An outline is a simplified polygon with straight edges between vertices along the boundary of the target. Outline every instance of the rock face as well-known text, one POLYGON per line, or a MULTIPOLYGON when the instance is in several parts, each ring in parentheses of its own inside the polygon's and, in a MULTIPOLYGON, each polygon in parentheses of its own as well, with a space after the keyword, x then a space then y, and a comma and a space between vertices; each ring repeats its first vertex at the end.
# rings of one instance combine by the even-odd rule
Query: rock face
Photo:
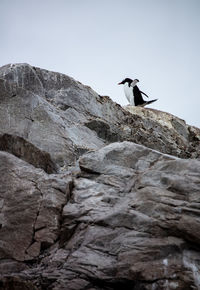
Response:
POLYGON ((150 109, 128 107, 124 109, 106 97, 99 96, 96 92, 65 75, 33 67, 27 64, 17 64, 0 67, 0 234, 0 289, 41 289, 94 290, 129 289, 133 290, 188 289, 200 289, 200 129, 186 125, 183 120, 166 113, 150 109))

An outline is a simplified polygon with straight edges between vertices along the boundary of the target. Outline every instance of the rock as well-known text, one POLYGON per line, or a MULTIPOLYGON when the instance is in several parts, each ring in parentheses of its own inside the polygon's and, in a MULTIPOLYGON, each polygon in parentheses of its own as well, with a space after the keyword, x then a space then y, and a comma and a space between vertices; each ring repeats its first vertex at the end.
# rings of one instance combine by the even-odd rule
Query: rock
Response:
POLYGON ((143 110, 142 107, 136 107, 128 105, 129 106, 125 106, 124 109, 130 112, 131 112, 131 114, 147 118, 151 120, 153 120, 157 122, 163 126, 168 128, 169 130, 172 129, 177 133, 186 139, 188 138, 188 130, 185 121, 176 117, 171 114, 164 112, 159 111, 154 109, 149 108, 148 110, 143 110))
POLYGON ((140 138, 138 143, 165 153, 171 154, 179 157, 186 158, 192 157, 197 158, 199 157, 200 143, 200 129, 187 125, 184 120, 178 118, 168 113, 159 111, 154 109, 148 109, 140 107, 127 106, 123 108, 132 114, 137 121, 140 117, 153 135, 151 138, 149 135, 149 141, 145 138, 146 132, 146 127, 144 136, 143 125, 142 123, 142 130, 138 133, 140 133, 140 138), (164 149, 164 147, 170 148, 171 151, 164 149), (156 147, 154 144, 151 143, 156 143, 156 147), (185 153, 183 152, 185 149, 185 153))
POLYGON ((41 168, 48 173, 55 173, 56 171, 56 166, 51 159, 50 154, 39 149, 35 146, 33 145, 23 138, 18 136, 7 134, 2 134, 4 135, 0 135, 0 150, 6 151, 13 154, 14 155, 31 164, 38 168, 41 168))
POLYGON ((123 285, 124 289, 176 289, 188 289, 193 286, 198 288, 198 276, 197 272, 200 255, 198 250, 199 240, 199 225, 200 161, 194 160, 184 160, 157 152, 140 145, 129 142, 111 144, 97 151, 86 154, 79 160, 82 170, 82 174, 75 182, 75 186, 73 190, 73 198, 63 209, 64 220, 63 225, 63 231, 73 232, 63 244, 63 252, 68 254, 68 258, 63 264, 62 269, 78 272, 90 277, 93 282, 96 287, 99 279, 104 281, 104 288, 115 289, 116 284, 123 285), (189 267, 185 261, 185 255, 190 257, 189 267))
POLYGON ((199 157, 200 142, 200 129, 186 125, 184 121, 172 115, 155 110, 142 108, 137 107, 133 109, 129 106, 127 107, 131 113, 127 112, 118 105, 105 96, 100 96, 90 88, 63 74, 52 72, 31 66, 27 64, 13 64, 0 68, 0 100, 1 104, 0 109, 0 133, 14 135, 21 137, 38 148, 40 150, 50 154, 52 160, 60 169, 73 167, 80 155, 87 151, 99 149, 108 144, 117 141, 131 141, 165 153, 184 158, 190 157, 195 158, 199 157))
POLYGON ((0 68, 0 219, 0 289, 40 289, 97 290, 126 289, 131 290, 200 289, 200 276, 199 272, 200 258, 200 159, 200 129, 187 125, 183 120, 170 114, 151 109, 127 107, 123 109, 106 96, 100 96, 90 88, 63 74, 48 71, 25 64, 14 64, 0 68))
POLYGON ((0 151, 0 184, 1 184, 0 199, 1 209, 0 222, 1 241, 0 246, 0 259, 12 259, 16 261, 20 261, 31 260, 39 255, 41 250, 55 243, 59 236, 60 226, 62 218, 62 208, 66 203, 69 198, 71 178, 66 176, 64 180, 53 175, 48 175, 42 170, 34 167, 8 153, 0 151))
POLYGON ((18 277, 6 277, 8 278, 3 278, 1 282, 0 289, 5 290, 15 289, 18 290, 36 290, 36 288, 31 282, 22 280, 18 277))

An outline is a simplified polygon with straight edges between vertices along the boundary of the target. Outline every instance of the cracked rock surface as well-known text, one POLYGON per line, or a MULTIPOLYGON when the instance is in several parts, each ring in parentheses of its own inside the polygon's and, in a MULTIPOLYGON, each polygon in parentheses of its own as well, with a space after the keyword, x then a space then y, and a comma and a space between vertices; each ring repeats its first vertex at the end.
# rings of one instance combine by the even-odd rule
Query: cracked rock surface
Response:
POLYGON ((124 109, 106 97, 100 96, 90 88, 63 74, 48 71, 25 64, 14 64, 0 68, 0 289, 9 289, 99 290, 126 289, 131 290, 200 289, 200 129, 187 125, 183 120, 169 114, 151 109, 128 107, 124 109))
POLYGON ((55 243, 59 237, 59 233, 62 216, 62 209, 69 199, 71 178, 65 175, 64 180, 62 176, 50 175, 46 174, 43 170, 38 169, 8 153, 0 151, 0 176, 1 192, 0 196, 1 200, 1 240, 0 255, 1 259, 13 259, 19 261, 23 261, 30 260, 39 255, 41 249, 44 249, 55 243))

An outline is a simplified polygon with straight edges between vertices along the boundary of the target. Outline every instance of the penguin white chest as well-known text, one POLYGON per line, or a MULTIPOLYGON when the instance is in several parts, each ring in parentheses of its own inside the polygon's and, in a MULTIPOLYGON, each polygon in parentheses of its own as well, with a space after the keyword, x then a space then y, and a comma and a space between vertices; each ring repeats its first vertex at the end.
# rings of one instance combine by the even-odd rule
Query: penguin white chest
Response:
POLYGON ((130 105, 134 106, 135 105, 134 100, 133 91, 133 87, 128 85, 128 83, 125 83, 124 86, 124 92, 126 97, 130 104, 130 105))

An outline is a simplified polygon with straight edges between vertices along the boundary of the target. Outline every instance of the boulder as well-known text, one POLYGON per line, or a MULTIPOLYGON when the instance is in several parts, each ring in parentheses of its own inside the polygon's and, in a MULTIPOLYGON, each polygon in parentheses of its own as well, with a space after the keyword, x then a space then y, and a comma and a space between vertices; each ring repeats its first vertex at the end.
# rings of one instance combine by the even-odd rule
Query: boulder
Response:
MULTIPOLYGON (((42 280, 51 289, 174 289, 199 289, 199 268, 200 254, 198 249, 200 241, 199 213, 200 185, 200 161, 191 159, 185 160, 164 154, 130 142, 114 143, 96 151, 85 154, 79 160, 81 170, 75 178, 70 199, 63 209, 62 215, 63 219, 59 244, 56 248, 49 249, 48 254, 42 259, 41 263, 44 268, 42 272, 42 280)), ((30 277, 35 276, 35 270, 24 270, 23 273, 30 277)), ((40 265, 37 272, 41 273, 40 265)))

